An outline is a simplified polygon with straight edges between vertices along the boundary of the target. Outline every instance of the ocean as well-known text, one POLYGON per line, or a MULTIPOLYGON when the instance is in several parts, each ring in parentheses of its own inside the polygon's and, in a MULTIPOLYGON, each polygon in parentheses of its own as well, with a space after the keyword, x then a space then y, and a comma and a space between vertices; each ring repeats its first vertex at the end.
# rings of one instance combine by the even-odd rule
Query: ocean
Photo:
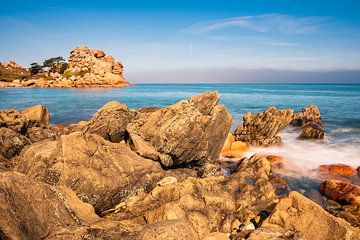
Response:
POLYGON ((281 136, 284 144, 280 147, 262 148, 251 148, 247 155, 258 153, 280 155, 284 157, 286 166, 293 171, 287 171, 296 177, 296 189, 302 188, 300 178, 317 178, 312 175, 312 170, 323 164, 343 163, 356 167, 360 166, 360 84, 139 84, 134 86, 123 88, 99 89, 50 89, 12 88, 0 89, 0 109, 7 109, 14 108, 20 110, 38 104, 44 104, 50 111, 52 124, 59 125, 65 125, 88 119, 107 102, 115 100, 125 104, 131 109, 154 106, 163 107, 194 95, 209 91, 218 91, 221 96, 221 103, 225 104, 233 118, 233 130, 241 123, 243 114, 250 112, 256 113, 264 110, 271 105, 279 109, 291 108, 299 112, 303 107, 313 104, 317 105, 322 115, 326 136, 323 141, 306 141, 298 139, 299 129, 289 128, 282 131, 281 136))

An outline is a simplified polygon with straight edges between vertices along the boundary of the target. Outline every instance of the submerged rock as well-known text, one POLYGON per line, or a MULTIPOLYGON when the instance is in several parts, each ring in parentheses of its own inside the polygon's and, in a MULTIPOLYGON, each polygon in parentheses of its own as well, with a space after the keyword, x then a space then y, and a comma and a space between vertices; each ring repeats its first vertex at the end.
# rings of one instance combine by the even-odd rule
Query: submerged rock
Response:
POLYGON ((208 92, 179 102, 173 105, 160 109, 149 114, 143 115, 138 119, 130 123, 127 127, 132 148, 135 151, 141 156, 155 160, 160 161, 162 165, 168 167, 190 163, 197 164, 203 164, 208 161, 214 161, 218 159, 219 154, 230 128, 231 122, 231 117, 224 105, 217 105, 220 98, 218 93, 213 92, 208 92))
POLYGON ((347 204, 356 204, 360 205, 360 186, 355 185, 337 180, 328 180, 321 183, 320 187, 320 191, 327 197, 331 199, 340 203, 347 204))
POLYGON ((302 126, 302 131, 299 138, 302 139, 323 139, 325 134, 325 131, 323 130, 319 124, 313 123, 307 123, 306 125, 302 126))
POLYGON ((235 130, 234 134, 237 141, 243 141, 255 146, 264 146, 277 145, 281 143, 281 138, 277 135, 282 129, 288 126, 292 119, 293 115, 293 109, 282 110, 278 110, 274 107, 270 107, 263 112, 255 114, 251 113, 248 113, 243 116, 243 123, 235 130))
POLYGON ((103 106, 101 109, 96 112, 87 126, 85 132, 89 133, 93 133, 98 135, 109 141, 114 142, 119 142, 125 139, 126 128, 132 117, 131 113, 126 105, 119 103, 115 101, 112 101, 103 106))
POLYGON ((294 126, 303 126, 309 123, 313 123, 322 126, 322 120, 320 112, 316 105, 310 105, 302 109, 302 111, 294 115, 292 120, 291 123, 294 126))
POLYGON ((257 229, 249 236, 248 240, 257 240, 300 239, 322 240, 337 239, 351 240, 360 239, 360 230, 350 226, 350 224, 341 219, 335 217, 328 213, 318 205, 309 199, 296 192, 291 192, 288 197, 280 199, 271 215, 262 223, 261 227, 257 229))
POLYGON ((328 175, 336 175, 348 177, 356 174, 356 170, 354 169, 350 166, 343 164, 332 164, 330 165, 320 165, 318 169, 318 170, 320 173, 320 174, 325 176, 328 175))

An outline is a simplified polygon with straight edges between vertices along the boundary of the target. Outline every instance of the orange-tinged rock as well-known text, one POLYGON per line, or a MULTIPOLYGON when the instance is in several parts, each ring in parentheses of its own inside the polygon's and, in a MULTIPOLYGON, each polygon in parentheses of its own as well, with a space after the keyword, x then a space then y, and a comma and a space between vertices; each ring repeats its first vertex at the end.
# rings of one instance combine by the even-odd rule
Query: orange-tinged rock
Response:
POLYGON ((330 165, 320 165, 318 169, 320 172, 321 173, 337 175, 343 176, 347 177, 356 174, 356 170, 354 169, 350 166, 343 164, 332 164, 330 165))
POLYGON ((235 139, 233 135, 231 134, 233 133, 228 133, 228 135, 225 141, 223 146, 222 151, 230 150, 231 148, 232 143, 236 140, 235 139))
POLYGON ((248 144, 246 142, 238 141, 234 141, 231 145, 230 151, 231 150, 246 152, 249 149, 248 144))
POLYGON ((355 185, 341 181, 337 180, 328 180, 321 183, 320 187, 320 191, 328 198, 341 203, 348 204, 355 204, 359 205, 360 203, 360 186, 355 185))
POLYGON ((214 232, 212 233, 211 233, 205 236, 202 240, 230 240, 230 238, 226 235, 228 234, 218 232, 214 232))
POLYGON ((244 153, 243 151, 231 150, 227 150, 223 151, 220 153, 221 157, 232 158, 239 158, 243 157, 244 153))

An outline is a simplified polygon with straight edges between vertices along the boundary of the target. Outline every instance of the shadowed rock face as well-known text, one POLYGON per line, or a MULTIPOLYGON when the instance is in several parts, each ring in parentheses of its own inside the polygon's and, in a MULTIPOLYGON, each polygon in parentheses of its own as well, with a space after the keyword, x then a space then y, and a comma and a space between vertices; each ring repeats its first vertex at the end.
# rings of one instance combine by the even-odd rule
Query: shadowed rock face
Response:
POLYGON ((142 156, 155 160, 160 161, 162 165, 168 167, 190 163, 198 164, 202 164, 208 161, 213 161, 217 159, 231 125, 231 117, 224 105, 218 105, 219 97, 218 93, 212 92, 208 92, 179 102, 175 104, 158 110, 148 114, 144 114, 138 119, 130 123, 127 128, 129 135, 132 149, 142 156))
POLYGON ((302 139, 323 139, 324 137, 325 132, 321 127, 319 124, 313 123, 309 123, 303 126, 302 127, 302 131, 299 138, 302 139))
POLYGON ((10 159, 11 158, 17 154, 25 147, 30 144, 30 142, 27 138, 20 134, 8 128, 2 127, 0 127, 0 155, 1 155, 6 158, 10 159))
POLYGON ((253 240, 303 239, 320 240, 333 239, 338 239, 351 240, 360 239, 360 230, 350 226, 350 224, 341 219, 334 217, 328 213, 318 205, 309 199, 296 192, 291 192, 288 197, 284 198, 279 201, 270 217, 265 220, 261 226, 252 233, 248 239, 253 240))
POLYGON ((122 144, 117 144, 111 143, 96 135, 87 135, 83 136, 82 133, 76 132, 69 135, 64 135, 55 141, 43 141, 32 145, 21 153, 21 155, 16 159, 17 165, 16 170, 34 178, 52 185, 64 185, 70 188, 84 201, 93 205, 98 213, 111 207, 123 199, 134 194, 138 191, 145 191, 155 185, 164 175, 159 163, 142 158, 122 144))
POLYGON ((278 110, 274 107, 270 107, 263 112, 255 114, 251 113, 248 113, 243 116, 243 123, 239 126, 237 128, 234 133, 235 137, 235 140, 249 143, 250 145, 259 146, 265 146, 276 145, 281 143, 281 138, 277 136, 280 131, 281 130, 289 125, 292 119, 293 113, 293 109, 282 110, 278 110))
POLYGON ((128 124, 132 118, 132 115, 127 106, 114 101, 112 101, 103 106, 99 111, 94 115, 86 128, 85 133, 93 133, 103 137, 103 138, 112 142, 119 142, 125 139, 126 128, 128 124))
POLYGON ((228 177, 224 176, 213 176, 202 178, 189 178, 179 183, 169 184, 155 187, 149 194, 139 194, 130 201, 120 204, 118 213, 113 216, 113 219, 122 221, 127 220, 132 223, 141 224, 153 224, 176 219, 185 222, 196 234, 197 238, 201 239, 211 231, 230 232, 234 225, 248 222, 257 215, 260 211, 270 209, 272 204, 276 201, 275 190, 269 180, 271 174, 269 162, 264 158, 254 156, 249 159, 245 158, 232 176, 228 177))

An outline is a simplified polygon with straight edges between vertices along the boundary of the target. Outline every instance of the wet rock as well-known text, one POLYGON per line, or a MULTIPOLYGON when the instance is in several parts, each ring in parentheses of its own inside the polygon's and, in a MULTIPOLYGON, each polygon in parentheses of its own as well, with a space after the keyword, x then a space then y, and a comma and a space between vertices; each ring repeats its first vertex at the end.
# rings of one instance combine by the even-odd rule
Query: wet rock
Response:
POLYGON ((63 135, 58 139, 54 141, 47 140, 33 144, 21 153, 21 154, 16 160, 17 163, 16 170, 25 174, 31 177, 52 185, 63 185, 71 188, 83 201, 92 204, 97 212, 101 212, 114 206, 124 199, 140 191, 145 191, 151 189, 158 181, 164 177, 164 173, 157 162, 142 158, 122 144, 109 142, 99 136, 91 134, 83 136, 82 133, 77 132, 67 135, 63 135))
POLYGON ((127 128, 129 135, 132 149, 142 156, 148 158, 162 162, 163 166, 169 167, 191 163, 201 165, 208 161, 214 161, 218 159, 219 154, 230 128, 231 122, 231 117, 224 105, 218 105, 219 95, 214 92, 208 92, 163 108, 143 116, 129 124, 127 128))
POLYGON ((320 186, 320 190, 324 195, 330 199, 331 199, 340 203, 349 204, 360 204, 360 186, 355 185, 337 180, 328 180, 323 182, 320 186))
POLYGON ((302 131, 299 138, 302 139, 323 139, 325 134, 325 131, 323 130, 319 124, 313 123, 309 123, 307 124, 302 126, 302 131))
POLYGON ((337 175, 347 177, 351 176, 356 174, 356 170, 354 169, 350 166, 343 164, 333 164, 329 165, 320 165, 318 169, 318 170, 320 173, 320 174, 325 176, 328 175, 337 175))
POLYGON ((211 232, 230 232, 234 221, 237 221, 239 224, 244 223, 257 216, 259 212, 270 208, 276 200, 275 190, 269 181, 270 171, 270 165, 266 159, 260 158, 255 155, 249 159, 244 159, 235 172, 230 177, 220 176, 213 176, 202 178, 188 178, 183 181, 176 184, 171 184, 155 187, 150 193, 143 195, 138 195, 136 200, 122 206, 122 210, 113 215, 112 219, 119 221, 124 221, 125 219, 130 223, 145 224, 143 223, 152 224, 159 223, 170 220, 178 220, 183 222, 188 226, 196 233, 196 237, 201 239, 206 236, 211 232))
POLYGON ((350 224, 341 219, 335 217, 328 213, 318 205, 309 199, 296 192, 291 192, 288 197, 280 199, 272 213, 262 224, 260 228, 256 229, 249 237, 248 240, 283 239, 305 239, 320 240, 335 239, 354 240, 360 238, 360 230, 350 226, 350 224))
POLYGON ((2 239, 47 239, 51 236, 67 232, 74 236, 79 237, 71 239, 79 239, 82 235, 87 234, 85 230, 90 223, 99 219, 91 206, 80 201, 71 190, 63 186, 53 187, 36 181, 17 172, 0 172, 0 210, 1 214, 0 221, 0 226, 2 239), (75 234, 80 231, 82 234, 75 234))
POLYGON ((125 139, 126 128, 132 117, 130 112, 126 105, 119 103, 115 101, 112 101, 103 106, 100 110, 98 110, 92 118, 88 125, 86 126, 85 133, 93 133, 98 135, 109 141, 114 142, 119 142, 125 139))
POLYGON ((29 127, 49 127, 50 125, 50 114, 47 108, 42 105, 37 105, 29 108, 27 108, 21 112, 22 115, 30 121, 29 127))
POLYGON ((30 142, 27 138, 11 129, 3 127, 0 127, 0 154, 4 157, 9 159, 16 155, 20 153, 20 151, 28 145, 30 144, 30 142))
POLYGON ((320 112, 316 105, 311 105, 302 109, 302 111, 294 115, 292 120, 291 123, 294 126, 303 126, 309 123, 312 123, 317 124, 321 126, 322 124, 322 120, 320 112))
POLYGON ((235 140, 240 141, 246 142, 251 145, 258 146, 265 146, 276 145, 281 144, 281 138, 277 135, 282 129, 288 126, 292 119, 293 114, 293 110, 289 109, 285 110, 278 110, 274 107, 270 107, 263 112, 255 114, 251 113, 248 113, 243 116, 243 123, 239 126, 237 128, 234 133, 235 137, 235 140))

